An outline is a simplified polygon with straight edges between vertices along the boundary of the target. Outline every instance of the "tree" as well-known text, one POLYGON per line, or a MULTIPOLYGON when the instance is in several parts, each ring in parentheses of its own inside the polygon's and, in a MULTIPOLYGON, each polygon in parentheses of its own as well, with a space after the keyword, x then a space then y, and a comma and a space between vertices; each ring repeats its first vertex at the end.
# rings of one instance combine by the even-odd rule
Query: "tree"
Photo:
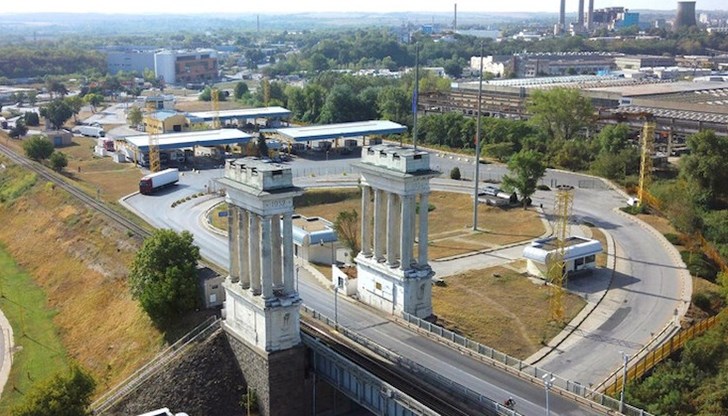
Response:
POLYGON ((52 168, 57 171, 62 171, 68 165, 68 161, 66 155, 61 152, 53 152, 50 156, 49 160, 52 168))
POLYGON ((22 403, 12 410, 13 416, 38 416, 45 415, 68 416, 85 416, 89 414, 88 408, 91 403, 91 396, 95 388, 96 384, 92 377, 79 367, 74 364, 67 375, 57 374, 45 381, 33 386, 31 390, 25 397, 22 403))
POLYGON ((54 98, 55 93, 57 98, 58 96, 62 98, 69 93, 64 84, 62 84, 59 80, 55 79, 48 78, 46 81, 46 87, 52 99, 54 98))
POLYGON ((334 226, 338 239, 343 242, 350 252, 350 258, 353 258, 360 249, 358 232, 360 224, 359 223, 358 212, 353 209, 350 211, 340 211, 335 221, 334 226))
POLYGON ((35 135, 24 141, 22 145, 26 156, 34 160, 38 161, 46 159, 52 155, 54 151, 53 145, 46 137, 35 135))
POLYGON ((538 181, 544 176, 546 168, 543 162, 543 154, 532 150, 523 150, 512 156, 508 163, 508 168, 511 174, 503 176, 502 186, 507 192, 517 191, 523 202, 524 210, 527 206, 531 196, 535 192, 538 181))
POLYGON ((71 118, 73 114, 73 110, 66 100, 62 99, 54 99, 46 106, 41 108, 40 112, 41 116, 46 117, 53 128, 57 130, 62 128, 66 121, 71 118))
POLYGON ((156 231, 144 241, 142 247, 137 253, 130 267, 129 280, 132 296, 139 301, 142 307, 157 324, 165 323, 185 312, 195 309, 198 305, 197 278, 196 266, 200 257, 199 248, 193 244, 193 235, 186 230, 179 234, 170 229, 161 229, 156 231))
POLYGON ((236 100, 240 100, 243 96, 249 92, 249 90, 248 86, 245 82, 241 81, 235 85, 234 92, 234 97, 236 100))
POLYGON ((35 106, 35 105, 37 101, 37 91, 33 90, 27 93, 27 97, 28 101, 31 106, 35 106))
POLYGON ((90 105, 93 109, 93 113, 94 112, 96 111, 96 107, 100 105, 102 103, 104 98, 103 95, 95 93, 91 93, 84 96, 83 101, 90 105))
POLYGON ((40 121, 38 113, 34 112, 26 112, 23 117, 25 125, 28 126, 39 126, 40 121))
POLYGON ((143 115, 141 110, 139 107, 133 106, 129 111, 129 112, 127 116, 127 120, 131 126, 137 126, 142 123, 143 115))
POLYGON ((22 137, 26 135, 28 131, 28 129, 22 119, 17 119, 15 125, 10 131, 8 135, 12 138, 18 138, 22 137))
POLYGON ((579 130, 588 126, 593 116, 593 109, 589 99, 582 96, 577 89, 555 88, 547 91, 539 90, 534 90, 527 105, 527 110, 532 115, 529 121, 543 130, 550 139, 556 139, 569 140, 575 137, 579 130))
POLYGON ((71 109, 74 118, 74 122, 77 123, 77 116, 80 112, 84 104, 84 99, 79 95, 75 95, 70 97, 65 98, 66 103, 68 104, 71 109))
POLYGON ((712 131, 702 131, 689 137, 687 143, 691 153, 683 157, 680 167, 680 174, 690 182, 698 186, 704 194, 702 199, 710 206, 717 197, 728 194, 728 137, 718 136, 712 131))
POLYGON ((403 89, 392 86, 387 86, 380 90, 377 99, 377 108, 381 118, 400 123, 405 123, 411 114, 411 99, 403 89))

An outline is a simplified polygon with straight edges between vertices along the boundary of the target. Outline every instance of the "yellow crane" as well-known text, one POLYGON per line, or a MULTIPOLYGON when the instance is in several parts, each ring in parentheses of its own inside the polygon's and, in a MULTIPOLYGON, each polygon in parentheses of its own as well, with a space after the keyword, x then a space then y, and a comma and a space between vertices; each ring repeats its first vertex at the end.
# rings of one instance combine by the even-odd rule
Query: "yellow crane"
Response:
MULTIPOLYGON (((148 130, 148 153, 150 172, 157 172, 161 170, 161 164, 159 152, 159 142, 157 126, 151 126, 151 123, 145 123, 148 130)), ((155 109, 153 102, 148 102, 147 107, 148 113, 147 118, 152 119, 155 109)))
POLYGON ((221 125, 219 117, 219 90, 214 87, 211 91, 211 99, 213 115, 212 126, 213 129, 220 129, 220 125, 221 125))
POLYGON ((566 281, 565 255, 566 241, 569 235, 569 223, 573 207, 574 195, 574 190, 573 186, 561 185, 556 188, 556 196, 554 212, 555 218, 555 223, 554 227, 555 237, 554 241, 555 249, 549 255, 547 262, 547 277, 550 283, 550 295, 549 300, 550 316, 553 321, 558 322, 562 322, 564 318, 563 296, 564 288, 566 281))

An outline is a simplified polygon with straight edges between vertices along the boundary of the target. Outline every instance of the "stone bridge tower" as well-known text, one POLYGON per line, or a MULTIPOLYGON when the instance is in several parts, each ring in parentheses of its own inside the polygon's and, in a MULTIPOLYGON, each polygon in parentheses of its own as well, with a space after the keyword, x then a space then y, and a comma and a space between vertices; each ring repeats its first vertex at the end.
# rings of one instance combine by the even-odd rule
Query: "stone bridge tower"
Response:
POLYGON ((361 162, 356 164, 361 172, 362 198, 361 251, 357 257, 357 293, 360 301, 387 312, 394 313, 405 312, 423 318, 432 315, 431 280, 434 273, 428 263, 428 197, 430 192, 429 181, 440 173, 430 168, 429 153, 409 148, 392 145, 376 145, 363 148, 361 162), (414 252, 415 234, 418 235, 417 256, 414 252))
POLYGON ((229 276, 223 284, 226 296, 223 326, 250 388, 255 390, 263 415, 309 415, 305 390, 305 350, 301 343, 299 315, 301 300, 295 289, 294 276, 292 229, 293 197, 302 194, 302 189, 293 186, 291 169, 282 165, 265 163, 251 157, 226 162, 224 178, 217 180, 226 190, 229 211, 228 222, 230 259, 229 276))

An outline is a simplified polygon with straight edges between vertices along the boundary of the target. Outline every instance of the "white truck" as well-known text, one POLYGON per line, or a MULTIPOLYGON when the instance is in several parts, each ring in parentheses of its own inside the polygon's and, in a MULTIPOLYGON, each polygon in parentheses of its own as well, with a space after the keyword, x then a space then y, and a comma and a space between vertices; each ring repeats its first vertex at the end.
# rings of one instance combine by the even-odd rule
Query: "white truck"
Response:
POLYGON ((88 126, 84 125, 82 126, 78 126, 75 130, 80 134, 84 136, 101 138, 99 137, 105 137, 105 132, 102 127, 92 126, 88 126))
POLYGON ((144 195, 151 195, 156 191, 165 187, 173 185, 179 181, 179 170, 175 168, 171 168, 147 175, 141 178, 139 185, 139 192, 144 195))

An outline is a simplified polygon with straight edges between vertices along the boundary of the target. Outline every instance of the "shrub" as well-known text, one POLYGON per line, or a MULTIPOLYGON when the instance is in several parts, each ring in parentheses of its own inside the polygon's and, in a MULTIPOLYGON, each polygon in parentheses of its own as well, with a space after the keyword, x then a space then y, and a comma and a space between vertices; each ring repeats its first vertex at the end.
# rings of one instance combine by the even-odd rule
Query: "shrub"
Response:
POLYGON ((702 292, 698 292, 693 294, 692 298, 692 302, 695 306, 704 311, 710 311, 711 307, 710 300, 706 294, 702 292))
POLYGON ((680 245, 680 238, 677 234, 673 233, 665 233, 664 236, 671 244, 676 245, 680 245))
POLYGON ((461 173, 459 168, 458 167, 454 167, 450 172, 450 178, 454 180, 460 180, 461 178, 461 173))
POLYGON ((545 191, 549 191, 551 190, 550 187, 544 184, 540 184, 536 186, 537 191, 538 190, 545 191))

